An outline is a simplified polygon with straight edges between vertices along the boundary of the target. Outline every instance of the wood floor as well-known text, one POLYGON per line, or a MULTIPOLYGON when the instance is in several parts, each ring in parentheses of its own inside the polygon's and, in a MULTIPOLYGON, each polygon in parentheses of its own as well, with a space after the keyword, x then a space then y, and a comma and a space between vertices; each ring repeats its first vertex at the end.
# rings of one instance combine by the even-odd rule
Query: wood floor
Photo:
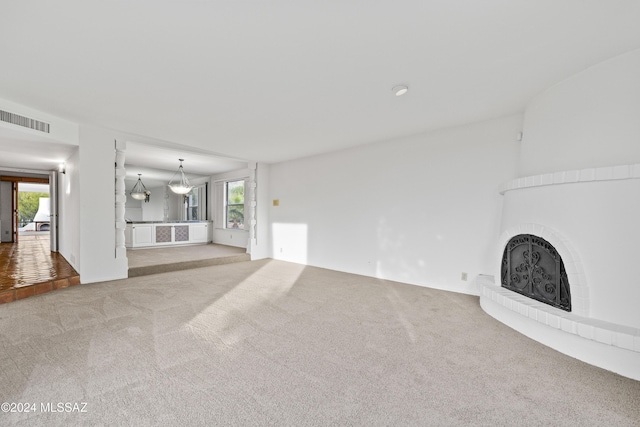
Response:
POLYGON ((50 240, 48 235, 36 235, 32 236, 21 236, 18 243, 0 243, 0 304, 48 292, 53 290, 75 285, 80 283, 80 276, 60 254, 50 250, 50 240))

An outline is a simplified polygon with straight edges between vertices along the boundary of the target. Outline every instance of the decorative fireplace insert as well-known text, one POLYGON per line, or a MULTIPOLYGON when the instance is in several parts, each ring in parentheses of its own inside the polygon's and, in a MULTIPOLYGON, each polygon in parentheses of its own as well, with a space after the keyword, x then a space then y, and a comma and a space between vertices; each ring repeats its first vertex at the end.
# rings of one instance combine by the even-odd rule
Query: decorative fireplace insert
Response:
POLYGON ((539 301, 567 311, 571 311, 570 287, 564 265, 560 256, 550 243, 539 237, 527 234, 514 236, 505 247, 502 261, 501 282, 503 287, 539 301))

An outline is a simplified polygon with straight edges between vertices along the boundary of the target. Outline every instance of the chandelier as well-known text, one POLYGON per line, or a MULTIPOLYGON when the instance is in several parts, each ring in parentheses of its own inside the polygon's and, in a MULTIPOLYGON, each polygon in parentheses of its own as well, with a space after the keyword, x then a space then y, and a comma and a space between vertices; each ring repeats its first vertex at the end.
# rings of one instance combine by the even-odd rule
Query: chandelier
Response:
POLYGON ((182 163, 185 159, 179 159, 180 163, 178 170, 176 171, 168 185, 169 187, 174 193, 184 195, 190 192, 193 187, 183 172, 183 168, 182 163), (179 172, 180 177, 179 181, 174 181, 179 172))
POLYGON ((131 197, 137 200, 144 200, 145 202, 149 202, 151 191, 147 190, 145 186, 141 180, 141 174, 138 174, 139 177, 138 180, 132 189, 130 193, 131 197))

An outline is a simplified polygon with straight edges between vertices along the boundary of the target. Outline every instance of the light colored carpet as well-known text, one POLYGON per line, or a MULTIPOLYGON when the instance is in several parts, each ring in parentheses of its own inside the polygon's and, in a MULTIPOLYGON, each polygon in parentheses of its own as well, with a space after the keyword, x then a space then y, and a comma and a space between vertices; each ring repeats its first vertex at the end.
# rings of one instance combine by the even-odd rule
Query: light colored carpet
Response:
POLYGON ((192 245, 150 248, 132 249, 127 249, 128 264, 130 268, 134 268, 154 266, 171 263, 210 259, 215 258, 246 254, 246 249, 237 247, 215 244, 204 244, 200 245, 192 245))
POLYGON ((251 258, 244 248, 215 244, 163 247, 140 249, 127 249, 128 265, 128 277, 130 278, 153 274, 170 272, 237 262, 247 261, 251 258))
POLYGON ((625 426, 640 425, 640 383, 583 363, 534 342, 485 315, 474 297, 271 260, 237 263, 98 284, 82 285, 0 306, 0 402, 37 403, 34 413, 0 413, 0 425, 288 425, 347 425, 380 426, 419 425, 625 426), (40 404, 86 402, 86 413, 42 413, 40 404))

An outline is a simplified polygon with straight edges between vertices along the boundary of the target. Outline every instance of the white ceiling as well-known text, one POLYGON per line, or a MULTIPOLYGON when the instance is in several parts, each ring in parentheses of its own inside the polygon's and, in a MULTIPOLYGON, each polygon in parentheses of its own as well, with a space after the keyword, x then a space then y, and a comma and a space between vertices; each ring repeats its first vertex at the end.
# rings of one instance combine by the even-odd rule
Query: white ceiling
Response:
POLYGON ((51 142, 46 137, 11 129, 3 123, 0 127, 0 170, 13 170, 18 173, 20 170, 29 171, 48 171, 58 169, 59 164, 69 157, 75 151, 73 146, 51 142))
MULTIPOLYGON (((242 159, 276 162, 523 111, 531 96, 597 62, 640 47, 640 0, 423 0, 369 1, 253 0, 117 1, 99 2, 35 0, 4 2, 0 16, 0 50, 1 66, 0 97, 76 122, 96 125, 242 159), (409 85, 409 94, 394 98, 390 88, 400 83, 409 85)), ((186 160, 185 169, 196 169, 196 159, 186 160)))

